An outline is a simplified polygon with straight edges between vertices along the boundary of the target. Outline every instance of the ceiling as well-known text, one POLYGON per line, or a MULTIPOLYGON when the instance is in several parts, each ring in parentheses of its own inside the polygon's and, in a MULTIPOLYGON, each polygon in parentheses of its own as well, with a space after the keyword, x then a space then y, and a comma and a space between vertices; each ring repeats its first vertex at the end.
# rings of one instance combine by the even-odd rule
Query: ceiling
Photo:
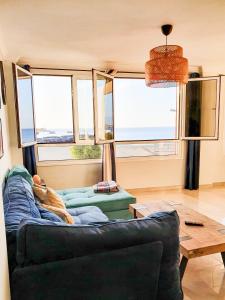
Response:
POLYGON ((168 43, 181 45, 184 49, 184 56, 188 58, 191 66, 224 66, 225 71, 225 0, 219 0, 121 0, 15 0, 0 0, 0 47, 3 58, 16 62, 27 63, 33 66, 45 67, 87 69, 94 68, 98 69, 115 68, 122 71, 143 71, 145 62, 148 58, 149 49, 159 45, 165 42, 160 30, 160 26, 165 23, 170 23, 174 25, 174 29, 168 39, 168 43))

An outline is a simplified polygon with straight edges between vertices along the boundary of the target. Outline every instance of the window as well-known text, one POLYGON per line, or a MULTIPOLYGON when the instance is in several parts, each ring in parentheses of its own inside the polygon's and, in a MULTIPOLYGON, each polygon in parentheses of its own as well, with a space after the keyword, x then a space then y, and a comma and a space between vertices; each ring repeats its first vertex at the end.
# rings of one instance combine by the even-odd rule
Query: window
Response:
POLYGON ((162 88, 150 88, 146 87, 144 79, 130 78, 116 78, 114 81, 114 92, 115 114, 115 141, 133 141, 177 139, 178 137, 178 114, 177 99, 178 87, 173 87, 164 89, 162 88))
POLYGON ((80 160, 93 159, 97 160, 102 158, 102 149, 101 145, 70 145, 72 146, 64 145, 66 146, 62 145, 57 146, 38 146, 37 151, 38 157, 38 161, 54 161, 75 160, 80 160))
POLYGON ((114 135, 117 142, 116 153, 117 157, 154 156, 178 155, 178 142, 173 140, 178 139, 178 88, 160 89, 151 89, 146 87, 143 78, 113 78, 103 73, 96 71, 77 71, 39 70, 35 69, 34 74, 34 93, 36 116, 37 138, 38 143, 47 145, 37 145, 38 161, 62 161, 67 160, 102 159, 102 146, 93 143, 103 144, 114 140, 114 135))
POLYGON ((17 116, 18 132, 19 134, 18 139, 19 143, 18 147, 23 147, 35 144, 36 142, 35 124, 34 119, 33 91, 32 88, 32 74, 26 70, 25 70, 18 66, 14 65, 13 64, 14 78, 16 97, 16 108, 17 116))
POLYGON ((87 140, 93 141, 94 139, 94 127, 93 106, 93 99, 92 84, 92 80, 91 78, 89 79, 77 79, 77 97, 78 109, 79 131, 79 135, 78 139, 82 141, 89 141, 87 140))
POLYGON ((219 110, 220 78, 218 75, 217 77, 191 78, 185 87, 185 99, 184 103, 183 134, 183 138, 188 139, 203 140, 218 139, 219 110))
POLYGON ((113 112, 114 114, 113 107, 113 77, 104 73, 93 70, 93 77, 94 97, 95 115, 96 143, 104 144, 105 143, 114 141, 114 119, 113 112))
POLYGON ((120 158, 131 157, 138 157, 159 156, 165 156, 178 155, 179 151, 179 143, 176 141, 167 141, 163 142, 158 142, 148 143, 142 144, 144 143, 134 144, 117 144, 116 147, 116 157, 120 158))
POLYGON ((69 143, 74 142, 73 117, 72 94, 72 87, 71 76, 66 76, 34 75, 33 78, 36 121, 37 143, 69 143))

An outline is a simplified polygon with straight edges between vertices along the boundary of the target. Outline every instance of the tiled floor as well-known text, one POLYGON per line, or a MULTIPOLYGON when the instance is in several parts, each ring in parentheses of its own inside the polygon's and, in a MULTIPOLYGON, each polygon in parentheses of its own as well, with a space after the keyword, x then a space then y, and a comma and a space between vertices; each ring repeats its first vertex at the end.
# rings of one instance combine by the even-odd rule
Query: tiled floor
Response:
MULTIPOLYGON (((220 254, 216 254, 189 260, 182 284, 185 297, 183 298, 186 300, 225 300, 225 271, 220 254)), ((216 187, 212 188, 203 188, 198 191, 174 190, 146 191, 134 190, 130 192, 137 197, 137 201, 141 203, 159 200, 175 200, 182 201, 185 205, 202 213, 212 218, 221 223, 225 224, 225 187, 216 187)))

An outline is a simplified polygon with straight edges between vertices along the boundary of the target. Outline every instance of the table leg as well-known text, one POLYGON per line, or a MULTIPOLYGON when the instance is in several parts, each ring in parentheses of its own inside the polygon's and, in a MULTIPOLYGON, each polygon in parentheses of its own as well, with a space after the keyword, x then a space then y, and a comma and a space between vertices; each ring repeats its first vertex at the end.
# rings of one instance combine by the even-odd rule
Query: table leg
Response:
POLYGON ((180 279, 181 281, 184 275, 184 271, 185 272, 188 261, 188 259, 184 256, 183 255, 180 263, 180 268, 179 266, 180 270, 180 279))
POLYGON ((221 256, 223 261, 224 267, 225 265, 225 252, 221 252, 221 256))

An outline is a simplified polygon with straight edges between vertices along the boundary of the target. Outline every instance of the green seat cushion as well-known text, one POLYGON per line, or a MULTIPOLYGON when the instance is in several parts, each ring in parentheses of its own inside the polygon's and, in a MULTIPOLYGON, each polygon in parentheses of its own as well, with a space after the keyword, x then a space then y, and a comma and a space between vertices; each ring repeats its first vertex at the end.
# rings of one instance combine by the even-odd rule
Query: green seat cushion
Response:
POLYGON ((130 203, 136 203, 136 198, 130 194, 126 191, 120 188, 119 192, 113 193, 96 193, 93 191, 93 187, 85 187, 83 188, 74 188, 62 190, 58 190, 57 192, 62 198, 67 208, 73 208, 83 206, 96 206, 100 208, 103 212, 112 211, 116 211, 121 210, 128 209, 130 203))
POLYGON ((122 209, 124 210, 112 211, 104 212, 110 220, 121 219, 125 220, 129 220, 134 218, 133 214, 130 213, 128 209, 122 209))

